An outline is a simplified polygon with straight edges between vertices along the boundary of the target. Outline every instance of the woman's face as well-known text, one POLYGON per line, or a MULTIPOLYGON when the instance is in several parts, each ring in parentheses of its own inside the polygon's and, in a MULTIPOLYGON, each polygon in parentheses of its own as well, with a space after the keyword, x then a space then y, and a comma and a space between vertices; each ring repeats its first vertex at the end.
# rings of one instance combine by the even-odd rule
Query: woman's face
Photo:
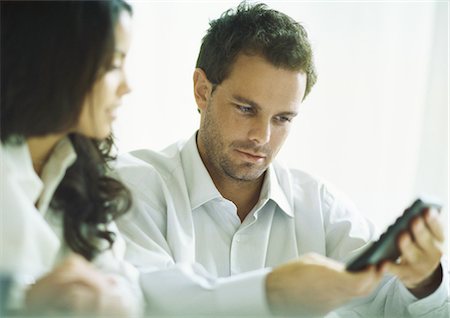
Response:
POLYGON ((129 49, 131 37, 131 18, 129 12, 123 11, 119 16, 115 31, 115 38, 116 46, 111 66, 97 81, 94 85, 91 92, 87 97, 84 103, 80 117, 77 125, 75 131, 88 137, 98 139, 103 139, 110 135, 112 123, 115 119, 117 109, 121 104, 123 96, 130 92, 124 67, 125 58, 129 49))

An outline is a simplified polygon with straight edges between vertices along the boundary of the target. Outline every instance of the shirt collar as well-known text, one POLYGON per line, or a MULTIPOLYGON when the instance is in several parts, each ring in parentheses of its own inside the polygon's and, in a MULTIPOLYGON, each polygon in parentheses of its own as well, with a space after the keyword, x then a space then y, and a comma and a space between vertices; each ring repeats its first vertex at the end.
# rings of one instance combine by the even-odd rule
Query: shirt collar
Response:
POLYGON ((196 140, 197 133, 195 133, 186 143, 181 151, 181 156, 182 164, 190 199, 191 209, 194 210, 207 202, 216 198, 220 198, 222 197, 213 182, 202 160, 198 151, 196 140))
POLYGON ((2 158, 6 162, 1 167, 7 166, 9 169, 8 173, 13 175, 19 186, 23 191, 26 197, 34 204, 38 199, 42 191, 43 185, 42 181, 34 171, 30 152, 26 143, 19 144, 21 145, 9 144, 2 144, 3 151, 2 152, 2 158))
POLYGON ((50 202, 57 187, 65 174, 66 169, 76 160, 76 154, 69 139, 65 137, 54 148, 42 171, 41 178, 37 175, 34 169, 29 148, 26 142, 20 145, 2 145, 5 151, 4 156, 11 171, 25 195, 33 204, 38 201, 37 206, 39 211, 44 215, 47 210, 50 202))
POLYGON ((294 217, 291 205, 290 205, 285 193, 282 188, 279 182, 273 165, 271 164, 268 168, 266 172, 260 196, 259 203, 266 202, 270 200, 274 201, 282 211, 290 217, 294 217))
POLYGON ((43 168, 41 176, 41 179, 44 185, 43 191, 39 199, 38 208, 43 214, 47 211, 53 195, 64 176, 66 171, 76 160, 77 156, 70 139, 66 137, 57 143, 50 156, 43 168))
MULTIPOLYGON (((181 151, 181 158, 185 177, 190 199, 191 209, 193 210, 201 206, 207 202, 217 198, 222 198, 222 196, 214 184, 202 160, 198 151, 196 139, 197 133, 195 133, 186 143, 181 151)), ((266 173, 261 191, 260 198, 257 205, 261 204, 265 205, 269 199, 274 201, 284 213, 293 218, 293 211, 279 182, 274 169, 271 164, 266 173)))

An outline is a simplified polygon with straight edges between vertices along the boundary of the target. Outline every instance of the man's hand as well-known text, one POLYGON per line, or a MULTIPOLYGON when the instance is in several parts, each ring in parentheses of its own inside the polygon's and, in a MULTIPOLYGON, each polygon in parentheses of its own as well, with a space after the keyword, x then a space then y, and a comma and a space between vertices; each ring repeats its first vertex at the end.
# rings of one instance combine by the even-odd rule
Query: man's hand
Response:
POLYGON ((397 276, 408 289, 418 298, 422 298, 434 292, 438 287, 442 280, 442 269, 440 265, 440 261, 443 253, 444 237, 443 228, 437 212, 433 210, 429 210, 424 213, 423 217, 416 217, 411 223, 408 232, 403 233, 399 236, 398 243, 401 254, 401 257, 398 263, 387 262, 382 265, 383 269, 397 276))
POLYGON ((117 289, 114 278, 106 275, 94 268, 90 263, 80 256, 76 255, 72 255, 63 262, 51 272, 37 281, 27 292, 25 301, 27 311, 33 314, 52 313, 66 313, 85 314, 129 316, 128 309, 117 289))
POLYGON ((363 271, 356 273, 351 273, 345 270, 344 264, 335 261, 317 254, 311 253, 303 256, 298 260, 276 268, 267 276, 266 283, 266 292, 269 305, 272 312, 276 314, 293 314, 322 315, 340 306, 356 297, 368 295, 379 283, 383 275, 383 271, 377 271, 375 267, 371 267, 363 271))

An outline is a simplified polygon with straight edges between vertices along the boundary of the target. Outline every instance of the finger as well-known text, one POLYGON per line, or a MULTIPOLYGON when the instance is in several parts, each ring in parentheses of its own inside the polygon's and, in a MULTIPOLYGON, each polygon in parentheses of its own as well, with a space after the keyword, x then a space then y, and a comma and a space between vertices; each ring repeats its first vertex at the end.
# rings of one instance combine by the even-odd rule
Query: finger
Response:
POLYGON ((428 226, 426 226, 425 219, 421 218, 412 225, 412 229, 416 244, 417 244, 424 254, 428 255, 427 259, 428 258, 441 258, 443 251, 443 242, 439 241, 431 232, 428 226))
POLYGON ((434 237, 440 242, 444 242, 445 238, 443 226, 438 213, 435 209, 432 209, 427 211, 424 215, 425 223, 434 237))
POLYGON ((378 263, 378 271, 382 273, 383 273, 383 275, 388 272, 389 272, 389 263, 393 263, 393 262, 386 260, 382 261, 379 265, 378 263))
POLYGON ((401 234, 398 241, 398 245, 401 253, 402 260, 407 263, 413 264, 419 261, 420 261, 421 258, 425 257, 425 253, 414 243, 410 234, 408 233, 405 233, 401 234))
POLYGON ((384 270, 389 273, 394 275, 401 279, 405 274, 405 270, 403 265, 402 262, 396 263, 388 261, 384 261, 382 265, 384 270))
POLYGON ((418 218, 413 220, 410 228, 412 233, 412 237, 417 246, 425 253, 430 253, 435 248, 434 243, 435 239, 425 224, 425 220, 422 218, 418 218))

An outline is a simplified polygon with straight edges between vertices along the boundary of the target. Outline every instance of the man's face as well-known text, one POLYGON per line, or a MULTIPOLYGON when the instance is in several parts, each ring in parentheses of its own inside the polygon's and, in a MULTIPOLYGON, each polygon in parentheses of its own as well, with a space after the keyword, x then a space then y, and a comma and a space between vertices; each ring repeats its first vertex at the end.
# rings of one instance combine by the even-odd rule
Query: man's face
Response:
POLYGON ((304 95, 306 84, 306 75, 302 72, 292 71, 275 67, 260 56, 239 54, 228 77, 211 94, 211 85, 201 69, 194 74, 196 98, 198 106, 201 111, 201 123, 198 135, 198 146, 201 157, 213 178, 221 178, 232 179, 236 181, 254 181, 261 177, 279 151, 287 136, 293 119, 297 115, 299 107, 304 95))

